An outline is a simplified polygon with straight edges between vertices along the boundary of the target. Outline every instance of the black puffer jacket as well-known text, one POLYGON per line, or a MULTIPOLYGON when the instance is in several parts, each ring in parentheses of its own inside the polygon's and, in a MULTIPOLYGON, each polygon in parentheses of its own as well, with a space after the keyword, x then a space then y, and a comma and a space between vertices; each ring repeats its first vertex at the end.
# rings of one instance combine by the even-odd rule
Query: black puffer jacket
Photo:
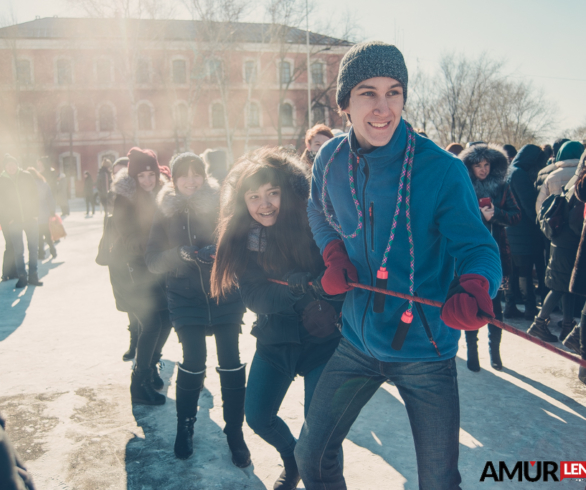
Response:
POLYGON ((156 212, 145 255, 145 259, 150 271, 156 273, 167 275, 167 295, 171 319, 176 330, 185 326, 205 326, 241 323, 245 308, 237 290, 218 302, 209 297, 211 265, 200 263, 187 263, 180 258, 179 251, 180 247, 194 245, 199 249, 214 243, 214 234, 219 212, 219 194, 217 181, 208 177, 201 188, 189 197, 183 196, 177 192, 172 182, 167 183, 160 192, 157 199, 158 208, 156 212))
POLYGON ((0 174, 0 222, 6 226, 12 223, 21 224, 30 220, 38 217, 39 209, 39 197, 36 183, 34 177, 28 172, 18 169, 17 173, 11 176, 5 171, 0 174))
POLYGON ((534 184, 537 173, 544 164, 544 152, 537 146, 532 144, 523 146, 511 164, 507 180, 515 199, 521 210, 521 220, 518 225, 506 228, 511 250, 513 255, 519 255, 534 256, 539 254, 543 247, 543 236, 536 222, 536 215, 535 206, 537 194, 534 184))
POLYGON ((490 231, 499 247, 503 276, 509 276, 512 272, 512 260, 510 247, 505 227, 517 225, 521 219, 521 211, 510 188, 509 184, 505 183, 508 167, 508 158, 499 146, 481 144, 472 146, 459 155, 468 169, 476 195, 478 199, 490 197, 494 208, 494 214, 491 220, 487 222, 482 215, 483 222, 490 231), (478 180, 473 171, 474 165, 487 160, 490 164, 490 174, 482 181, 478 180))
POLYGON ((156 208, 156 195, 163 185, 159 182, 153 192, 147 193, 142 189, 134 178, 128 176, 127 170, 123 169, 116 176, 113 186, 113 190, 115 194, 114 206, 111 218, 118 238, 114 246, 112 263, 109 267, 110 278, 118 310, 126 312, 148 312, 161 311, 167 309, 167 301, 165 289, 164 276, 150 272, 146 265, 144 256, 156 208))

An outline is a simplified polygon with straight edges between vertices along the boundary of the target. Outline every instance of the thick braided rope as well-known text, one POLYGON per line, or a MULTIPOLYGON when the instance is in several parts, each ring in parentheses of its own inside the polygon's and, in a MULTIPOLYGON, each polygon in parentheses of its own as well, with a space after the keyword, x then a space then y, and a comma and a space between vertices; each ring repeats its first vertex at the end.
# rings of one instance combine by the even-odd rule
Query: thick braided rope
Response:
MULTIPOLYGON (((348 136, 346 136, 340 143, 325 166, 323 179, 321 197, 323 211, 327 221, 331 227, 335 229, 338 234, 344 238, 348 239, 355 238, 363 227, 363 213, 358 200, 357 197, 353 172, 353 154, 351 150, 349 151, 348 170, 350 188, 353 201, 357 211, 358 218, 358 222, 356 230, 352 234, 348 235, 344 234, 341 225, 335 222, 333 214, 329 214, 327 208, 327 177, 331 165, 335 158, 339 153, 344 144, 348 142, 348 136)), ((357 162, 359 165, 359 160, 357 157, 357 162)))

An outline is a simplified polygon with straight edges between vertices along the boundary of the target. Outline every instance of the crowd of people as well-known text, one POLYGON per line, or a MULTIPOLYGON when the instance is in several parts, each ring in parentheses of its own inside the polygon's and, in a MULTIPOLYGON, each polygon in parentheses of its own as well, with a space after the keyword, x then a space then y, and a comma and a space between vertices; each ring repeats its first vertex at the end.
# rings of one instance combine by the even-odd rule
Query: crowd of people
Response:
MULTIPOLYGON (((164 405, 159 361, 171 328, 176 330, 183 351, 176 377, 177 432, 173 451, 178 459, 191 457, 199 397, 206 374, 206 335, 215 337, 227 443, 236 467, 250 466, 252 458, 241 431, 244 422, 279 452, 284 468, 273 486, 277 490, 295 489, 302 478, 306 489, 344 489, 342 443, 360 411, 384 381, 393 381, 405 403, 415 441, 420 489, 458 489, 459 405, 455 360, 460 332, 465 330, 468 369, 479 372, 478 331, 485 323, 482 313, 498 319, 523 317, 532 321, 529 333, 548 342, 560 342, 586 359, 586 306, 579 325, 574 320, 577 295, 586 295, 586 281, 583 225, 586 177, 582 142, 558 140, 552 145, 515 147, 478 142, 441 148, 402 118, 408 87, 408 73, 401 52, 394 46, 372 41, 353 46, 341 61, 336 98, 340 111, 352 124, 347 134, 320 124, 307 131, 303 156, 284 148, 263 148, 244 155, 231 167, 215 164, 211 154, 180 153, 161 166, 154 151, 135 147, 114 163, 105 160, 96 178, 99 198, 106 212, 99 262, 108 266, 117 309, 128 314, 132 344, 122 359, 135 360, 129 385, 132 404, 164 405), (304 377, 305 424, 298 439, 277 413, 294 377, 304 377), (251 332, 258 341, 247 379, 238 341, 246 308, 258 315, 251 332), (441 309, 355 287, 356 282, 444 302, 441 309), (559 338, 548 330, 549 316, 560 302, 563 316, 559 338), (556 228, 547 238, 542 230, 556 228)), ((501 329, 488 324, 490 363, 498 371, 504 367, 500 354, 501 329)), ((16 181, 8 161, 3 186, 16 181)), ((92 181, 86 180, 88 214, 92 181)), ((586 370, 580 368, 580 379, 586 383, 586 370)), ((21 182, 32 187, 32 177, 21 182)))

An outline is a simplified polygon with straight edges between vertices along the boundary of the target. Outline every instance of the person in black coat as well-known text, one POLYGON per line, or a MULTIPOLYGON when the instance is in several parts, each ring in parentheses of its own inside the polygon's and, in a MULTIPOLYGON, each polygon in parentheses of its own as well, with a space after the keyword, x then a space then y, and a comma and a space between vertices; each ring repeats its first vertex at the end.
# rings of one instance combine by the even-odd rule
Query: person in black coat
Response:
POLYGON ((194 153, 181 153, 171 161, 172 180, 163 187, 157 198, 158 205, 145 255, 150 272, 167 275, 167 295, 171 319, 183 349, 183 362, 178 365, 176 393, 177 429, 174 451, 178 458, 187 459, 193 452, 192 439, 199 395, 202 388, 206 369, 206 334, 215 336, 219 365, 217 369, 221 380, 225 429, 234 464, 240 468, 250 465, 250 454, 243 438, 242 427, 243 422, 246 374, 245 367, 240 361, 238 341, 245 307, 236 288, 218 302, 210 298, 210 277, 215 249, 214 236, 219 210, 219 186, 215 180, 207 175, 204 162, 194 153))
POLYGON ((154 390, 163 388, 164 384, 158 373, 156 366, 162 355, 162 349, 168 337, 171 327, 166 296, 164 276, 150 272, 145 262, 144 256, 156 207, 156 196, 163 185, 156 156, 152 150, 143 150, 133 147, 128 154, 129 162, 128 168, 119 172, 113 186, 115 197, 112 215, 113 225, 117 238, 112 251, 112 261, 109 265, 110 277, 117 309, 131 314, 139 324, 139 334, 136 351, 136 363, 132 374, 130 391, 133 404, 160 405, 165 403, 166 398, 154 390))
MULTIPOLYGON (((470 147, 459 155, 468 169, 479 203, 484 225, 488 228, 499 247, 504 278, 505 296, 510 298, 511 294, 508 286, 510 276, 512 272, 512 258, 505 227, 517 225, 521 219, 521 211, 510 189, 509 185, 505 183, 508 167, 508 157, 500 147, 493 145, 480 144, 470 147)), ((489 323, 489 349, 492 368, 502 371, 502 362, 500 356, 499 347, 502 333, 501 329, 489 323)), ((476 372, 480 370, 477 346, 478 330, 466 330, 467 354, 467 365, 469 369, 476 372)), ((492 301, 495 317, 499 320, 503 319, 501 304, 501 290, 492 301)))
POLYGON ((84 171, 84 194, 86 205, 86 216, 89 216, 90 205, 91 206, 92 212, 92 217, 95 213, 95 208, 94 193, 93 189, 94 185, 93 179, 88 171, 84 171))
POLYGON ((536 266, 540 287, 543 281, 542 275, 545 269, 542 232, 536 222, 535 202, 538 196, 534 184, 537 173, 544 163, 544 151, 536 145, 529 144, 522 147, 514 159, 509 169, 507 180, 515 199, 521 210, 521 220, 517 225, 506 228, 512 254, 513 262, 521 291, 524 297, 525 308, 524 317, 531 321, 537 313, 536 299, 533 281, 533 267, 536 266))
POLYGON ((276 149, 261 149, 242 158, 228 175, 222 189, 222 205, 217 254, 212 275, 212 294, 220 298, 238 284, 245 306, 258 314, 251 333, 257 338, 257 349, 250 369, 245 406, 246 421, 256 433, 279 451, 285 468, 273 488, 282 490, 295 488, 300 479, 294 456, 296 440, 283 420, 278 417, 278 410, 291 383, 298 374, 305 379, 305 414, 309 407, 314 390, 323 369, 340 341, 338 325, 341 302, 325 296, 318 278, 326 267, 313 240, 305 211, 309 194, 309 177, 307 167, 296 157, 276 149), (285 280, 289 286, 273 283, 270 279, 285 280))

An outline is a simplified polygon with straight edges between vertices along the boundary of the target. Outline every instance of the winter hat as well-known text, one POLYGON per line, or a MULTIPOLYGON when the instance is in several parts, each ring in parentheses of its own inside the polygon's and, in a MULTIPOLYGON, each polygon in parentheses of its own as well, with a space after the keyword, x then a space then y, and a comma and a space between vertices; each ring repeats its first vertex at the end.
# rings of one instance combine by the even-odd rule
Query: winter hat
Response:
POLYGON ((191 165, 196 173, 205 177, 206 175, 206 167, 204 161, 197 155, 191 152, 186 152, 175 155, 170 162, 172 180, 175 181, 183 174, 187 173, 187 167, 191 165))
POLYGON ((400 82, 403 88, 404 101, 406 102, 407 96, 408 72, 403 56, 396 46, 377 41, 356 44, 346 53, 341 62, 337 82, 336 102, 340 107, 342 102, 350 93, 352 89, 364 80, 376 77, 390 77, 400 82))
POLYGON ((154 171, 158 179, 160 171, 156 155, 153 150, 147 149, 144 150, 137 147, 132 147, 128 154, 128 175, 133 178, 136 178, 139 173, 146 171, 154 171))
POLYGON ((462 145, 458 143, 451 143, 446 147, 446 151, 450 152, 456 156, 460 155, 460 154, 464 149, 462 145))
POLYGON ((128 167, 129 159, 128 157, 121 157, 117 159, 114 162, 112 166, 114 167, 119 165, 123 165, 124 167, 128 167))
POLYGON ((4 156, 3 160, 3 164, 4 168, 8 163, 14 163, 18 165, 18 163, 17 159, 8 153, 7 152, 4 156))
POLYGON ((580 142, 576 141, 567 141, 562 145, 557 154, 556 158, 556 162, 562 161, 566 160, 579 159, 584 151, 584 146, 580 142))

